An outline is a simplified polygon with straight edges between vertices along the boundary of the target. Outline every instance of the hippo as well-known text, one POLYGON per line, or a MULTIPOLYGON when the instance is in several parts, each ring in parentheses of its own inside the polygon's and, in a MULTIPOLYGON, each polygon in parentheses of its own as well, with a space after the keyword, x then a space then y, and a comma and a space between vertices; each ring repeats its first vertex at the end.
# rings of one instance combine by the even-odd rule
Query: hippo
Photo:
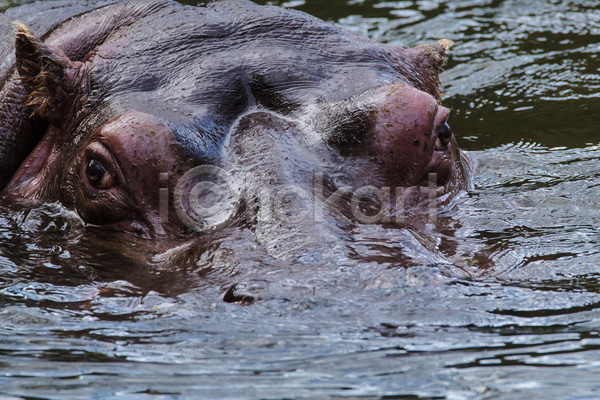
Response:
POLYGON ((247 0, 224 0, 188 6, 169 0, 98 1, 52 0, 11 8, 1 15, 0 117, 0 184, 2 201, 23 207, 52 202, 72 211, 90 228, 163 245, 162 259, 178 259, 173 254, 194 252, 196 259, 209 251, 216 238, 233 237, 247 247, 287 263, 335 262, 348 251, 345 243, 351 239, 353 224, 368 224, 390 230, 405 209, 435 206, 467 188, 471 171, 468 158, 459 148, 448 122, 450 111, 442 105, 439 75, 451 44, 449 40, 407 48, 381 43, 331 25, 302 12, 273 6, 259 6, 247 0))

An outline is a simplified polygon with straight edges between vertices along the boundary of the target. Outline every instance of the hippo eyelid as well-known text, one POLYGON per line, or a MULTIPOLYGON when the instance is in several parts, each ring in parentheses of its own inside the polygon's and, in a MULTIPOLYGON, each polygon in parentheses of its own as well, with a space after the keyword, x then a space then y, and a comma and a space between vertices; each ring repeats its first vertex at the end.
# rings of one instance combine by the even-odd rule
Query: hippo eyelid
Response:
POLYGON ((89 161, 94 160, 100 162, 107 172, 112 175, 114 182, 113 186, 117 186, 122 183, 125 184, 127 183, 123 174, 122 173, 121 165, 111 149, 106 142, 100 139, 95 139, 90 142, 85 149, 84 156, 85 160, 83 164, 87 165, 89 161))
POLYGON ((430 119, 430 125, 428 131, 429 132, 434 135, 437 136, 437 133, 433 130, 435 130, 436 117, 439 111, 439 104, 436 103, 435 106, 432 116, 430 119))
POLYGON ((114 186, 115 182, 111 174, 107 172, 102 163, 93 158, 86 164, 86 177, 89 183, 93 186, 99 189, 108 189, 114 186))

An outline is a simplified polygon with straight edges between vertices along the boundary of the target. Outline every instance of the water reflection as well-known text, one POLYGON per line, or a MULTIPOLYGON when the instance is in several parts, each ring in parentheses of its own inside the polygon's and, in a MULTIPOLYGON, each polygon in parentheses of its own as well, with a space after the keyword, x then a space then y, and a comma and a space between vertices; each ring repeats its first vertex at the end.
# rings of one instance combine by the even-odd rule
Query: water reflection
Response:
POLYGON ((442 78, 452 112, 452 128, 478 165, 472 190, 447 207, 436 223, 388 236, 367 226, 356 227, 353 249, 366 262, 293 271, 254 256, 251 249, 241 248, 244 238, 215 241, 223 249, 184 270, 156 270, 150 262, 126 257, 118 240, 99 246, 98 233, 82 227, 77 218, 52 205, 26 212, 0 207, 0 395, 21 398, 118 398, 250 398, 386 396, 397 398, 597 398, 600 340, 599 274, 600 253, 599 164, 600 13, 594 1, 509 0, 415 1, 306 1, 272 2, 304 10, 381 41, 408 46, 448 37, 456 43, 442 78), (232 251, 247 251, 244 266, 222 263, 214 276, 203 267, 223 259, 232 251), (236 303, 251 295, 254 304, 247 308, 221 301, 227 292, 236 303))

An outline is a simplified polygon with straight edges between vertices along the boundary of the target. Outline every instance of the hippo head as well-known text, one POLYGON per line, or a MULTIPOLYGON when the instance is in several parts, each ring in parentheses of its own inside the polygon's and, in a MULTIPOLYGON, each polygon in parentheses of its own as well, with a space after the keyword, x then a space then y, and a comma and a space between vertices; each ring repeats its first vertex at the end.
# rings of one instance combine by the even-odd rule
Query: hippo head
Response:
MULTIPOLYGON (((12 159, 23 151, 11 145, 9 133, 3 140, 3 168, 8 176, 0 183, 7 198, 60 203, 73 210, 88 224, 145 237, 167 237, 220 228, 252 213, 247 224, 261 224, 261 211, 249 205, 271 187, 301 187, 293 203, 280 196, 282 207, 294 207, 307 200, 317 175, 329 193, 346 186, 405 187, 426 185, 433 175, 443 190, 460 190, 466 183, 465 161, 448 124, 449 111, 440 104, 438 71, 445 61, 449 40, 408 49, 382 44, 344 31, 303 13, 239 1, 214 2, 200 7, 183 6, 169 1, 129 2, 104 6, 70 19, 40 39, 24 25, 17 25, 15 75, 4 84, 3 96, 18 99, 11 117, 12 131, 30 139, 31 149, 16 163, 12 159), (227 187, 226 194, 213 189, 221 184, 227 187), (198 205, 213 212, 193 212, 198 205)), ((1 132, 9 131, 5 118, 1 132)))

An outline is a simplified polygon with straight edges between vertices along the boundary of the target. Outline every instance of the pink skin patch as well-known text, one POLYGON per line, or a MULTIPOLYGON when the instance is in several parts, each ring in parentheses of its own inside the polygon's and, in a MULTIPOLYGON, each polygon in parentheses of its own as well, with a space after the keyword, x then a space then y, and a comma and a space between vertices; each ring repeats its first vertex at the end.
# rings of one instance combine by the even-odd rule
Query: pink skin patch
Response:
MULTIPOLYGON (((408 186, 417 185, 427 181, 428 173, 437 173, 438 184, 442 184, 449 178, 452 167, 452 161, 447 158, 448 150, 441 147, 438 135, 445 125, 449 115, 449 109, 439 105, 433 96, 408 85, 400 84, 391 84, 378 91, 373 101, 375 121, 373 127, 372 138, 369 145, 369 152, 380 167, 379 171, 386 176, 408 186)), ((444 138, 445 145, 451 142, 448 138, 444 138)))
POLYGON ((147 114, 134 111, 117 116, 100 127, 70 155, 65 156, 60 130, 52 125, 41 141, 23 163, 3 192, 13 196, 35 200, 59 200, 76 211, 89 223, 108 226, 117 230, 135 232, 144 237, 163 235, 170 229, 177 231, 180 227, 175 224, 163 226, 159 217, 159 195, 161 184, 174 186, 176 181, 189 166, 181 162, 177 152, 177 145, 167 124, 147 114), (160 173, 168 176, 168 182, 159 182, 160 173), (97 177, 98 182, 89 181, 97 177))

